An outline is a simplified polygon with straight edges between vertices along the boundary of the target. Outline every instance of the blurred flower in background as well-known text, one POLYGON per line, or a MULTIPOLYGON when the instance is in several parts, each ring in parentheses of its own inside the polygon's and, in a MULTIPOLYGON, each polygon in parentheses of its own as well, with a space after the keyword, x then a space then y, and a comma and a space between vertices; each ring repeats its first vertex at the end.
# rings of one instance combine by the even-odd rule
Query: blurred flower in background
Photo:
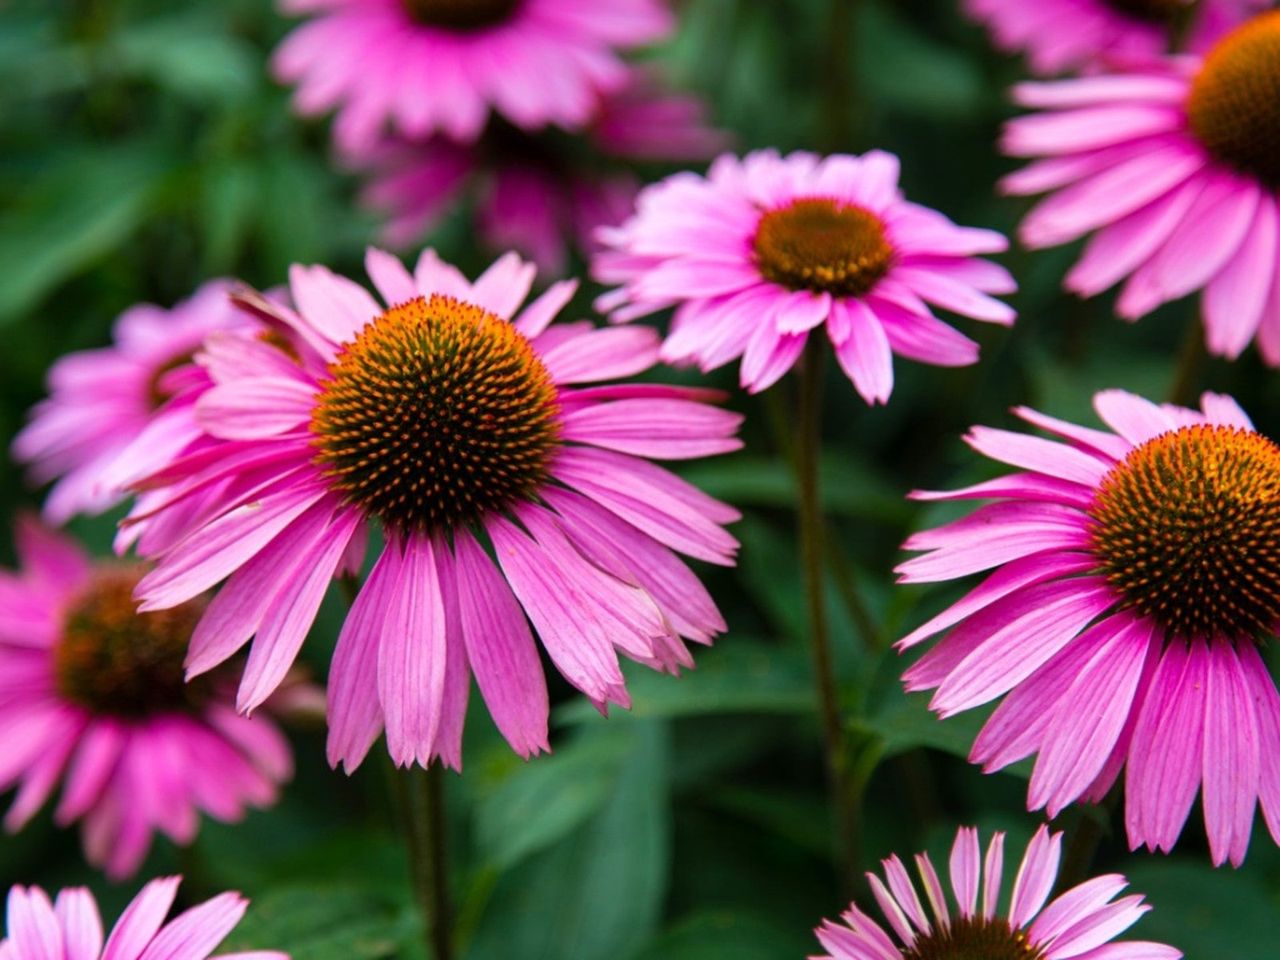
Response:
POLYGON ((1005 696, 973 745, 971 758, 991 772, 1038 752, 1027 803, 1054 816, 1077 799, 1101 802, 1124 768, 1129 845, 1169 851, 1178 840, 1200 787, 1213 862, 1243 863, 1259 801, 1274 839, 1280 838, 1280 696, 1258 649, 1280 626, 1280 448, 1258 432, 1233 399, 1205 393, 1200 411, 1154 403, 1114 389, 1095 396, 1096 411, 1113 433, 1082 427, 1020 407, 1016 414, 1066 442, 975 426, 965 439, 977 452, 1023 471, 958 491, 914 494, 924 500, 996 500, 958 521, 911 536, 904 549, 924 552, 897 567, 902 583, 938 582, 994 569, 981 585, 898 643, 906 650, 951 627, 950 633, 903 674, 909 691, 936 689, 930 707, 945 718, 1005 696))
POLYGON ((163 613, 136 614, 132 593, 143 571, 135 566, 93 563, 74 540, 24 519, 16 529, 21 571, 0 573, 0 723, 7 752, 0 772, 0 787, 20 786, 4 824, 11 832, 23 828, 62 781, 63 791, 53 817, 61 826, 81 821, 86 858, 113 878, 127 877, 139 867, 157 830, 181 846, 194 841, 200 812, 222 821, 238 820, 248 807, 269 807, 292 772, 292 750, 265 710, 248 719, 235 713, 225 675, 184 683, 183 657, 205 603, 194 599, 163 613))
POLYGON ((1090 297, 1125 279, 1116 307, 1121 317, 1134 321, 1166 303, 1201 289, 1206 342, 1212 353, 1235 359, 1255 337, 1264 360, 1275 367, 1280 361, 1280 11, 1258 16, 1220 41, 1204 59, 1183 57, 1089 78, 1018 86, 1014 94, 1020 104, 1044 111, 1009 122, 1002 143, 1006 154, 1044 158, 1005 178, 1002 189, 1015 194, 1053 193, 1027 215, 1018 234, 1025 244, 1037 248, 1064 244, 1094 232, 1082 257, 1065 279, 1068 290, 1090 297))
POLYGON ((187 491, 226 490, 137 588, 145 610, 176 607, 228 577, 190 644, 194 675, 218 665, 255 636, 237 702, 250 711, 270 696, 292 663, 351 544, 363 544, 370 522, 380 524, 386 543, 345 620, 330 671, 330 762, 355 769, 385 726, 390 754, 400 766, 438 759, 458 770, 465 708, 473 672, 496 725, 523 757, 547 750, 548 694, 528 616, 555 666, 600 709, 630 703, 617 653, 672 674, 693 661, 681 638, 707 644, 725 625, 709 595, 675 552, 730 566, 738 544, 723 528, 738 513, 648 460, 684 460, 736 450, 739 415, 712 406, 713 392, 672 386, 601 383, 647 371, 657 360, 658 336, 648 328, 597 330, 588 322, 552 324, 577 284, 558 282, 522 310, 536 268, 508 253, 472 283, 428 249, 411 275, 396 257, 371 249, 366 266, 387 308, 360 286, 321 267, 294 267, 290 280, 296 311, 245 297, 242 303, 289 326, 309 346, 301 364, 282 362, 269 346, 249 344, 234 361, 209 365, 215 385, 198 403, 199 422, 217 443, 186 471, 170 468, 177 510, 187 491), (250 462, 260 467, 253 486, 228 487, 250 462))
POLYGON ((635 214, 620 227, 600 231, 606 248, 593 263, 594 278, 618 288, 598 298, 597 307, 620 323, 676 306, 661 357, 669 363, 695 363, 705 372, 741 357, 740 381, 752 393, 769 388, 796 363, 811 332, 823 328, 844 371, 866 403, 886 403, 893 388, 893 353, 947 367, 975 362, 979 346, 933 316, 930 304, 985 321, 1011 325, 1015 315, 1011 307, 987 295, 1011 293, 1017 286, 1005 268, 976 256, 1005 250, 1008 242, 995 231, 958 227, 938 212, 905 200, 898 186, 899 160, 877 150, 861 156, 794 153, 784 157, 765 149, 740 158, 727 155, 716 160, 705 177, 682 172, 642 191, 635 214))
POLYGON ((633 69, 625 86, 600 98, 596 111, 578 136, 553 131, 527 132, 495 117, 476 141, 467 143, 440 136, 421 142, 394 137, 350 162, 370 175, 363 202, 388 217, 381 234, 387 244, 402 247, 421 240, 463 197, 473 197, 477 234, 490 251, 513 249, 535 261, 542 273, 559 276, 566 270, 570 246, 588 258, 596 249, 594 234, 598 227, 617 225, 629 215, 640 184, 634 171, 635 164, 705 161, 728 145, 728 134, 708 126, 704 102, 695 96, 669 91, 652 75, 633 69))
POLYGON ((441 133, 456 141, 471 142, 481 135, 492 110, 520 129, 535 130, 552 124, 571 131, 584 127, 596 111, 599 96, 619 90, 627 83, 628 68, 619 57, 620 51, 656 42, 670 35, 675 22, 662 0, 611 0, 606 5, 590 0, 282 0, 285 12, 317 15, 288 35, 274 56, 274 69, 283 81, 296 84, 295 107, 307 115, 338 108, 333 137, 341 150, 358 152, 372 147, 386 127, 413 139, 441 133))
POLYGON ((984 859, 976 828, 960 828, 949 859, 949 877, 956 908, 953 913, 937 871, 927 854, 915 856, 925 899, 921 899, 902 861, 895 854, 883 862, 885 882, 872 873, 867 874, 876 900, 901 946, 869 916, 852 903, 839 924, 827 920, 815 933, 829 955, 815 960, 1071 960, 1179 960, 1182 951, 1159 943, 1113 941, 1151 909, 1139 894, 1115 899, 1128 885, 1125 877, 1113 874, 1092 879, 1049 899, 1058 878, 1063 835, 1041 826, 1030 842, 1016 874, 1005 915, 999 909, 1004 861, 1004 833, 993 834, 984 859), (928 903, 933 919, 927 915, 923 903, 928 903))
POLYGON ((1254 11, 1267 5, 1268 0, 1035 0, 963 0, 967 14, 988 26, 995 46, 1008 53, 1023 53, 1033 73, 1053 74, 1157 57, 1169 50, 1171 40, 1185 33, 1189 50, 1201 52, 1254 11))
POLYGON ((112 346, 64 355, 51 368, 46 379, 50 395, 32 410, 29 423, 13 441, 14 458, 29 464, 32 479, 40 483, 55 481, 42 510, 50 523, 61 524, 79 513, 98 514, 124 500, 124 485, 134 477, 155 471, 200 435, 193 416, 194 398, 210 384, 207 375, 191 359, 209 332, 254 327, 253 321, 233 308, 229 299, 230 281, 216 280, 205 283, 191 298, 167 309, 149 303, 131 307, 115 322, 112 346))
MULTIPOLYGON (((164 924, 175 898, 181 877, 168 877, 150 881, 122 914, 105 943, 102 921, 92 894, 85 888, 61 889, 55 902, 39 887, 13 886, 7 899, 6 938, 0 942, 0 956, 13 960, 206 960, 244 916, 249 902, 236 893, 224 893, 189 909, 164 924)), ((288 954, 276 951, 257 950, 218 955, 214 960, 289 960, 288 954)))

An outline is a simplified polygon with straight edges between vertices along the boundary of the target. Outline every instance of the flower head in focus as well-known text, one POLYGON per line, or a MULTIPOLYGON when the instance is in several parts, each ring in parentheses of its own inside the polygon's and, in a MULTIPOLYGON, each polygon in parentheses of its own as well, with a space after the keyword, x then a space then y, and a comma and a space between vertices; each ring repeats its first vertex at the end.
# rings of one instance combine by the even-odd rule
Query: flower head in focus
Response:
POLYGON ((1280 695, 1259 650, 1280 624, 1280 447, 1258 432, 1233 399, 1205 393, 1200 410, 1157 404, 1118 390, 1096 395, 1095 408, 1109 431, 1079 426, 1020 407, 1017 416, 1059 438, 1054 440, 984 427, 974 427, 965 439, 975 450, 1018 471, 966 489, 913 495, 922 500, 993 500, 961 519, 911 536, 904 547, 922 553, 897 568, 903 583, 936 582, 991 571, 980 585, 898 643, 908 649, 949 628, 947 636, 904 674, 908 690, 936 690, 930 706, 944 718, 1003 697, 974 744, 970 758, 991 771, 1038 753, 1029 787, 1028 806, 1054 815, 1078 798, 1100 801, 1124 771, 1129 845, 1169 851, 1180 835, 1199 791, 1214 863, 1244 861, 1259 801, 1273 837, 1280 843, 1280 695))
POLYGON ((524 757, 547 749, 548 694, 533 631, 560 672, 599 707, 629 702, 617 654, 672 673, 692 662, 682 638, 706 644, 724 625, 710 597, 677 552, 718 564, 732 564, 737 542, 722 528, 738 514, 649 460, 696 458, 735 450, 739 416, 712 405, 708 390, 611 382, 646 371, 657 360, 657 336, 643 327, 597 330, 588 322, 552 324, 577 287, 561 281, 522 309, 536 271, 512 253, 501 258, 473 283, 427 250, 411 274, 394 256, 372 249, 366 263, 383 304, 358 285, 321 267, 295 267, 290 274, 295 311, 246 295, 245 306, 288 326, 305 342, 301 363, 285 362, 253 341, 212 338, 201 360, 216 384, 197 403, 211 447, 166 469, 163 513, 199 502, 138 588, 145 609, 173 608, 226 579, 193 636, 188 667, 196 676, 222 662, 255 636, 238 698, 241 709, 252 710, 275 689, 301 645, 332 577, 362 551, 370 524, 382 528, 384 546, 344 622, 329 675, 329 760, 355 768, 383 729, 395 762, 460 766, 463 719, 472 675, 501 733, 524 757))
POLYGON ((133 476, 157 469, 200 434, 191 414, 195 396, 209 383, 207 377, 190 359, 210 332, 253 325, 229 303, 230 283, 222 279, 205 283, 191 298, 168 310, 151 304, 133 306, 116 320, 111 347, 73 353, 58 360, 47 375, 50 395, 33 409, 30 423, 14 438, 13 456, 31 466, 31 475, 37 482, 54 482, 42 512, 48 521, 59 525, 79 513, 99 514, 124 499, 123 487, 133 476))
POLYGON ((590 123, 577 135, 553 131, 527 132, 495 118, 475 143, 460 143, 441 135, 422 142, 393 137, 353 162, 370 176, 363 201, 388 217, 381 235, 389 245, 402 246, 421 239, 463 196, 474 196, 477 234, 493 250, 512 249, 533 260, 545 275, 563 275, 571 245, 586 255, 596 250, 594 236, 598 227, 619 225, 630 213, 640 185, 631 169, 635 162, 686 162, 706 160, 726 147, 727 135, 706 125, 704 104, 692 95, 667 92, 650 76, 636 69, 625 87, 602 98, 590 123))
POLYGON ((1182 952, 1160 943, 1114 940, 1151 909, 1138 894, 1115 899, 1128 885, 1124 877, 1113 874, 1090 879, 1050 900, 1061 860, 1062 835, 1042 826, 1031 840, 1016 873, 1006 909, 1000 909, 1004 864, 1004 833, 993 834, 984 858, 976 828, 959 829, 948 864, 955 909, 950 906, 939 873, 926 853, 914 858, 921 882, 918 888, 896 854, 883 862, 885 878, 867 874, 874 895, 896 939, 869 916, 852 904, 839 924, 827 920, 815 933, 828 954, 812 960, 1087 960, 1179 960, 1182 952))
POLYGON ((962 366, 976 361, 978 345, 932 315, 931 304, 976 319, 1003 324, 1013 323, 1014 310, 989 295, 1013 292, 1016 284, 1004 268, 977 256, 1006 249, 1006 239, 993 231, 958 227, 941 214, 905 200, 898 188, 898 158, 876 150, 860 157, 759 151, 742 158, 726 155, 715 161, 706 177, 682 172, 640 192, 636 213, 620 227, 600 231, 606 250, 597 256, 592 272, 600 282, 619 285, 596 303, 619 323, 671 307, 676 308, 661 358, 672 363, 692 362, 705 372, 741 357, 740 380, 753 393, 770 387, 796 363, 809 336, 821 328, 858 393, 869 403, 886 403, 892 389, 894 353, 935 365, 962 366))
MULTIPOLYGON (((165 924, 180 882, 180 877, 165 877, 149 882, 125 910, 105 941, 101 918, 92 894, 85 888, 63 888, 53 901, 38 887, 13 886, 8 895, 6 915, 6 938, 0 942, 0 956, 12 960, 210 960, 213 951, 237 925, 247 910, 248 902, 237 893, 224 893, 189 909, 165 924)), ((289 960, 288 954, 276 951, 257 950, 218 955, 211 960, 289 960)))
POLYGON ((599 96, 616 90, 626 84, 629 68, 619 57, 620 51, 659 41, 671 31, 674 18, 661 0, 611 0, 606 5, 589 0, 281 0, 284 11, 316 16, 287 36, 273 58, 276 75, 296 85, 295 106, 306 115, 338 109, 334 132, 340 150, 359 153, 374 145, 388 126, 404 137, 425 138, 437 133, 468 143, 480 135, 492 111, 520 129, 531 130, 553 125, 575 131, 591 120, 599 96))
POLYGON ((1163 304, 1200 290, 1207 343, 1211 352, 1234 359, 1254 340, 1267 364, 1280 366, 1280 11, 1257 16, 1219 41, 1205 57, 1181 57, 1083 79, 1021 85, 1014 90, 1019 103, 1042 111, 1010 122, 1002 144, 1009 155, 1040 158, 1002 182, 1006 192, 1017 194, 1051 193, 1023 221, 1019 237, 1030 247, 1050 247, 1091 235, 1083 255, 1065 279, 1068 290, 1091 297, 1124 280, 1116 306, 1121 317, 1134 321, 1163 304))
POLYGON ((71 539, 24 518, 16 531, 22 570, 0 573, 0 723, 7 749, 0 787, 19 786, 4 824, 11 832, 24 826, 63 783, 54 818, 62 826, 80 821, 87 860, 117 879, 134 873, 158 831, 182 846, 194 841, 200 813, 224 821, 238 820, 248 807, 268 807, 292 772, 291 747, 264 710, 249 718, 238 715, 224 677, 212 676, 186 685, 182 670, 187 645, 205 604, 196 598, 163 613, 138 614, 131 596, 143 570, 115 563, 94 564, 71 539))
POLYGON ((1269 0, 1140 0, 1037 0, 1033 4, 1020 0, 965 0, 964 8, 969 16, 989 27, 995 46, 1008 53, 1023 53, 1033 73, 1045 75, 1154 58, 1166 52, 1174 39, 1186 32, 1188 50, 1201 52, 1251 13, 1264 7, 1269 0))

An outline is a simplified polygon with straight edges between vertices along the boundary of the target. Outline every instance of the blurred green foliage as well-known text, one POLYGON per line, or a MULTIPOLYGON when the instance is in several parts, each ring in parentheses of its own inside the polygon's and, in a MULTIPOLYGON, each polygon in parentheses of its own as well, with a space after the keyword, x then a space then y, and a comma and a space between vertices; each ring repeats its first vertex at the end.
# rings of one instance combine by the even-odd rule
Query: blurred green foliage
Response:
MULTIPOLYGON (((742 564, 736 571, 702 570, 732 628, 683 680, 630 670, 635 710, 606 720, 558 686, 552 756, 524 764, 508 752, 474 697, 464 778, 448 777, 453 881, 467 960, 684 960, 798 957, 817 949, 810 928, 843 908, 829 856, 820 746, 804 636, 790 472, 769 425, 786 416, 788 383, 764 399, 732 398, 748 416, 743 454, 688 467, 691 480, 744 508, 742 564)), ((235 275, 262 287, 282 282, 289 262, 321 261, 356 277, 375 224, 354 205, 355 183, 332 165, 324 121, 299 121, 266 71, 267 56, 288 26, 263 0, 14 0, 0 14, 0 427, 7 441, 41 392, 45 369, 60 353, 106 343, 112 318, 134 301, 174 302, 211 275, 235 275)), ((958 821, 1029 835, 1037 820, 1023 811, 1025 769, 988 778, 962 760, 980 717, 938 722, 897 684, 902 664, 887 642, 941 607, 956 589, 895 588, 889 572, 904 534, 940 514, 902 499, 911 487, 968 482, 986 470, 957 438, 974 421, 1008 425, 1007 407, 1019 402, 1087 422, 1090 392, 1109 385, 1165 396, 1194 308, 1178 303, 1134 326, 1113 319, 1107 299, 1081 304, 1058 291, 1071 250, 1006 256, 1022 285, 1015 330, 977 330, 984 356, 976 368, 942 371, 901 362, 891 405, 870 411, 834 372, 828 385, 824 493, 838 562, 829 593, 842 686, 866 792, 863 862, 926 848, 942 855, 958 821), (850 583, 867 599, 875 635, 860 637, 850 583)), ((701 92, 741 146, 849 150, 880 146, 901 154, 907 193, 965 223, 1012 231, 1023 204, 996 198, 992 184, 1008 167, 993 145, 1019 65, 995 56, 949 0, 790 0, 685 0, 679 38, 655 54, 678 82, 701 92)), ((234 944, 291 950, 296 960, 424 957, 393 806, 386 800, 386 762, 375 755, 350 779, 323 765, 323 730, 295 731, 300 773, 281 804, 238 825, 207 823, 189 852, 159 842, 143 874, 183 871, 185 902, 234 886, 256 901, 234 944)), ((1190 957, 1259 960, 1275 956, 1272 916, 1280 903, 1280 857, 1260 829, 1244 870, 1211 872, 1195 814, 1175 860, 1130 854, 1110 823, 1094 868, 1126 872, 1156 905, 1138 935, 1181 945, 1190 957)), ((47 817, 0 844, 0 880, 93 886, 111 915, 136 887, 109 888, 82 865, 76 838, 54 829, 47 817)), ((1200 384, 1234 393, 1271 434, 1280 428, 1278 381, 1250 354, 1236 364, 1205 362, 1200 384)), ((459 216, 429 240, 470 271, 485 261, 459 216)), ((342 614, 331 597, 304 657, 322 675, 342 614)), ((10 462, 0 474, 5 517, 39 502, 10 462)), ((75 524, 94 549, 105 552, 114 516, 75 524)), ((731 389, 732 370, 712 378, 731 389)), ((589 310, 590 285, 575 306, 589 310)))

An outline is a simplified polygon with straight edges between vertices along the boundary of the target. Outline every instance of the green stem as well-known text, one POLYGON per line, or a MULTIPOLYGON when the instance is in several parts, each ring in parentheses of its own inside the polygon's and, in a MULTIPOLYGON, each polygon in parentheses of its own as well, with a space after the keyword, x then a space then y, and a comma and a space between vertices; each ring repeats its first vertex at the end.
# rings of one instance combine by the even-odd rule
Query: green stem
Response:
POLYGON ((826 545, 827 560, 840 600, 867 648, 873 651, 879 651, 882 647, 880 629, 859 590, 852 563, 839 543, 830 540, 826 545))
POLYGON ((1197 386, 1202 368, 1207 357, 1207 351, 1204 344, 1203 326, 1198 317, 1193 316, 1187 328, 1179 354, 1178 362, 1169 395, 1169 402, 1185 406, 1195 406, 1197 398, 1197 386))
POLYGON ((425 770, 415 765, 399 775, 404 795, 411 871, 424 922, 424 937, 429 956, 436 960, 453 960, 452 909, 448 879, 447 838, 443 769, 438 763, 425 770))
POLYGON ((1186 5, 1170 22, 1168 38, 1168 51, 1173 54, 1182 53, 1190 39, 1193 28, 1201 12, 1204 0, 1194 0, 1194 2, 1186 5))
POLYGON ((858 108, 856 100, 857 87, 852 78, 853 59, 849 42, 853 29, 853 11, 856 0, 830 0, 825 28, 826 45, 823 57, 823 84, 825 88, 822 100, 823 145, 828 152, 852 152, 854 135, 852 116, 858 108))
POLYGON ((846 891, 852 887, 856 870, 859 825, 855 793, 849 781, 842 719, 830 645, 824 593, 824 528, 819 489, 819 469, 821 450, 822 391, 825 355, 821 338, 810 337, 799 368, 798 433, 797 452, 799 535, 813 665, 825 744, 825 756, 835 830, 837 866, 846 891))
POLYGON ((1056 888, 1058 894, 1070 889, 1083 882, 1090 876, 1092 863, 1096 855, 1105 831, 1105 823, 1094 811, 1082 806, 1075 824, 1068 831, 1056 888))

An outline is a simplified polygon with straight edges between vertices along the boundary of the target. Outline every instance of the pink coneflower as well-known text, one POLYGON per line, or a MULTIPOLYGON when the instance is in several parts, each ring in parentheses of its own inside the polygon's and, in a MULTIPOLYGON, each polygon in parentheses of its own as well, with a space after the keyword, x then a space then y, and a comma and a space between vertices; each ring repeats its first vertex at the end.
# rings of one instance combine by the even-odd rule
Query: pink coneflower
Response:
POLYGON ((694 362, 705 372, 741 356, 741 383, 755 393, 773 384, 797 361, 811 331, 823 325, 841 365, 867 403, 886 402, 892 390, 892 353, 947 367, 975 362, 978 345, 933 316, 929 303, 980 320, 1009 324, 1014 311, 986 294, 1011 292, 1016 286, 1004 268, 974 256, 1006 249, 1006 239, 992 231, 958 227, 937 212, 904 200, 898 188, 899 160, 878 150, 858 157, 758 151, 741 159, 727 155, 716 160, 705 178, 684 172, 641 191, 636 214, 620 227, 600 232, 609 250, 596 258, 593 273, 602 282, 622 285, 597 301, 618 322, 676 306, 661 358, 673 363, 694 362))
POLYGON ((709 595, 673 550, 715 563, 731 564, 737 542, 721 528, 738 513, 648 461, 706 456, 736 449, 739 416, 707 404, 708 391, 646 384, 587 386, 643 372, 657 360, 657 336, 646 328, 595 330, 589 323, 551 324, 576 287, 557 283, 520 312, 535 271, 512 253, 501 258, 473 284, 427 250, 411 275, 395 257, 373 250, 366 263, 386 308, 361 287, 320 267, 294 267, 290 287, 299 312, 244 297, 246 304, 292 329, 316 351, 319 361, 285 365, 247 341, 238 357, 205 359, 216 385, 198 401, 200 420, 219 444, 165 472, 173 504, 252 468, 256 480, 236 489, 185 538, 171 547, 138 589, 146 610, 180 604, 228 577, 193 638, 188 664, 192 676, 219 664, 256 634, 240 691, 240 709, 252 710, 273 690, 296 655, 337 566, 372 521, 381 527, 386 544, 344 623, 330 672, 330 760, 354 769, 384 727, 396 763, 461 763, 461 732, 472 673, 499 730, 522 756, 547 749, 548 690, 527 617, 559 671, 601 708, 629 702, 616 653, 672 673, 691 659, 680 637, 707 643, 724 625, 709 595))
POLYGON ((1062 836, 1042 826, 1031 840, 1014 880, 1006 911, 999 908, 1004 860, 1004 833, 995 832, 983 857, 976 828, 959 829, 949 861, 950 884, 956 907, 953 913, 938 872, 926 853, 915 857, 921 885, 917 888, 901 860, 895 855, 883 861, 885 879, 867 874, 874 896, 897 940, 853 903, 838 924, 826 920, 815 932, 828 955, 810 960, 1103 960, 1179 960, 1181 951, 1160 943, 1130 941, 1112 942, 1151 909, 1138 894, 1115 899, 1129 884, 1123 876, 1112 874, 1091 879, 1048 901, 1058 875, 1062 836))
POLYGON ((1024 54, 1033 73, 1051 74, 1156 57, 1169 50, 1172 41, 1185 32, 1188 50, 1201 51, 1253 12, 1266 5, 1267 0, 1167 0, 1035 0, 965 0, 966 13, 989 27, 995 46, 1006 52, 1024 54))
POLYGON ((1280 202, 1280 67, 1280 11, 1258 16, 1226 37, 1203 59, 1179 58, 1126 72, 1049 84, 1025 84, 1015 89, 1020 103, 1049 111, 1010 122, 1003 141, 1007 153, 1046 157, 1004 180, 1004 189, 1017 195, 1057 191, 1028 214, 1019 235, 1032 248, 1059 245, 1096 231, 1065 284, 1081 296, 1094 296, 1127 277, 1116 307, 1122 317, 1134 321, 1162 304, 1202 289, 1207 344, 1213 353, 1235 358, 1255 336, 1265 361, 1280 366, 1280 202))
POLYGON ((61 524, 77 513, 99 513, 122 501, 121 483, 134 471, 149 472, 161 466, 199 433, 190 414, 195 395, 209 382, 203 372, 189 361, 209 332, 246 326, 246 318, 229 304, 227 281, 218 280, 205 283, 191 298, 168 310, 149 304, 133 306, 116 320, 111 347, 74 353, 57 360, 48 374, 49 397, 34 407, 30 421, 13 442, 14 457, 30 464, 32 477, 40 483, 55 481, 42 512, 51 523, 61 524), (141 447, 133 444, 144 432, 147 436, 141 447))
POLYGON ((423 142, 393 140, 355 162, 370 171, 371 180, 363 195, 367 204, 388 214, 382 237, 396 247, 420 239, 465 195, 474 195, 477 234, 493 250, 513 249, 533 260, 544 274, 563 274, 571 244, 587 255, 595 251, 594 233, 598 227, 618 225, 630 214, 640 185, 630 167, 636 161, 671 162, 705 160, 726 147, 727 136, 706 124, 704 104, 694 96, 664 92, 651 78, 635 70, 626 87, 604 99, 580 138, 524 132, 501 122, 492 122, 477 143, 461 144, 442 136, 423 142))
POLYGON ((389 122, 402 135, 420 139, 439 132, 461 142, 476 139, 493 109, 517 127, 532 130, 554 124, 567 129, 581 128, 595 112, 598 95, 623 87, 629 72, 618 51, 660 40, 670 32, 674 19, 660 0, 611 0, 607 5, 588 0, 281 0, 286 12, 319 14, 286 38, 274 57, 274 70, 282 80, 299 84, 294 103, 306 115, 339 108, 334 133, 340 149, 359 152, 373 145, 389 122))
POLYGON ((898 567, 903 583, 942 581, 994 569, 982 584, 898 643, 905 650, 948 628, 955 629, 904 674, 908 690, 937 689, 930 706, 945 718, 1006 695, 976 741, 970 758, 991 771, 1038 752, 1029 790, 1029 807, 1056 813, 1080 797, 1100 801, 1126 767, 1126 820, 1130 844, 1168 851, 1175 845, 1199 788, 1214 862, 1243 862, 1259 799, 1273 836, 1280 842, 1280 700, 1258 648, 1280 625, 1280 448, 1258 433, 1233 399, 1205 393, 1201 412, 1151 402, 1117 390, 1096 395, 1094 408, 1113 433, 1081 427, 1019 407, 1017 415, 1066 443, 978 426, 965 439, 975 450, 1021 471, 956 492, 913 494, 925 500, 994 499, 963 519, 910 537, 905 548, 925 552, 898 567))
MULTIPOLYGON (((39 887, 13 886, 8 896, 6 916, 7 938, 0 943, 0 956, 6 960, 206 960, 244 916, 249 902, 236 893, 224 893, 182 913, 166 924, 181 878, 169 877, 153 880, 145 886, 124 911, 105 943, 100 913, 91 893, 85 888, 64 888, 53 902, 39 887)), ((288 954, 276 951, 257 950, 218 955, 212 960, 289 960, 288 954)))
POLYGON ((183 656, 204 604, 195 599, 163 613, 136 614, 131 596, 142 571, 129 565, 94 565, 73 541, 24 519, 16 532, 22 567, 19 573, 0 573, 0 728, 6 748, 0 772, 0 789, 20 785, 4 824, 12 832, 24 826, 63 781, 64 786, 54 817, 63 826, 80 820, 87 859, 116 879, 135 872, 157 831, 184 846, 196 837, 199 812, 225 822, 241 818, 247 806, 269 806, 292 771, 291 749, 274 724, 262 712, 249 719, 236 714, 226 685, 211 677, 189 686, 183 683, 183 656))

